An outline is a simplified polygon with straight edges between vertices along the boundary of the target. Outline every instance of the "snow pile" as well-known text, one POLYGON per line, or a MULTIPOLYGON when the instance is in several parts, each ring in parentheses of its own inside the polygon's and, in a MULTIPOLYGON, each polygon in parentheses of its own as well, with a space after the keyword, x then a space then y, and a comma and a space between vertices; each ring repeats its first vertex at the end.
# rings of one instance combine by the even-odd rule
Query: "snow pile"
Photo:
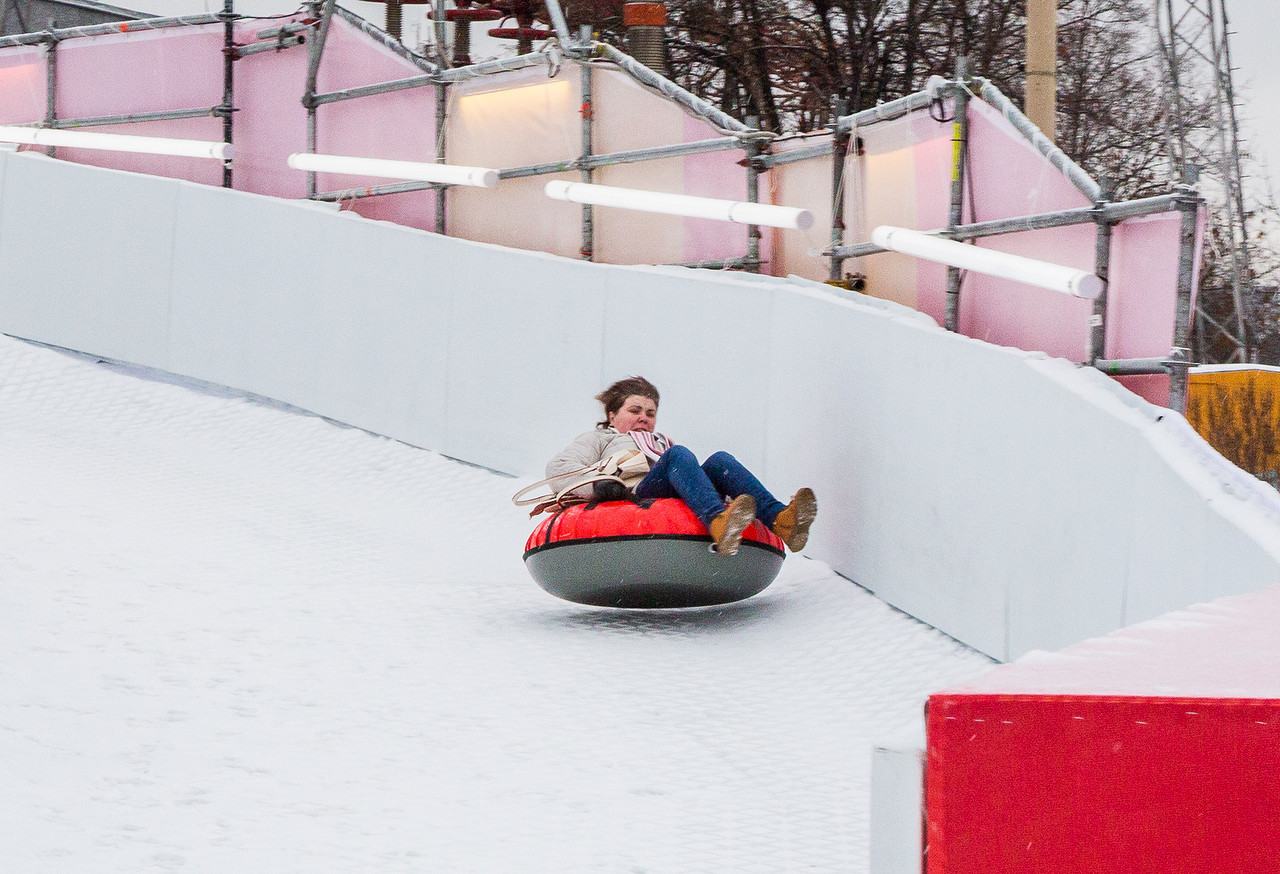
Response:
POLYGON ((6 491, 0 510, 0 854, 6 870, 51 872, 228 871, 858 871, 866 868, 870 744, 917 718, 927 693, 988 670, 990 661, 885 605, 817 562, 789 557, 778 581, 762 595, 737 605, 676 613, 618 612, 562 604, 534 587, 519 554, 532 523, 507 501, 520 482, 276 405, 0 338, 0 449, 6 491))

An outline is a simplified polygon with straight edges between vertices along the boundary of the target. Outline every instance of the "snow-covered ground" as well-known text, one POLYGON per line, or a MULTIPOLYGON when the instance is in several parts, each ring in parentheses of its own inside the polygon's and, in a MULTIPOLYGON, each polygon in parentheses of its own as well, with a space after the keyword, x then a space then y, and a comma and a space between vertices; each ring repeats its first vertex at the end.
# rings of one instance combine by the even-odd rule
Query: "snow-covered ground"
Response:
MULTIPOLYGON (((520 558, 531 522, 507 500, 521 482, 275 405, 0 337, 0 870, 17 872, 534 872, 865 871, 871 744, 915 720, 928 691, 986 671, 992 662, 880 602, 817 561, 790 556, 776 584, 736 606, 666 613, 585 608, 554 600, 531 583, 520 558)), ((566 443, 584 423, 565 422, 566 443)))

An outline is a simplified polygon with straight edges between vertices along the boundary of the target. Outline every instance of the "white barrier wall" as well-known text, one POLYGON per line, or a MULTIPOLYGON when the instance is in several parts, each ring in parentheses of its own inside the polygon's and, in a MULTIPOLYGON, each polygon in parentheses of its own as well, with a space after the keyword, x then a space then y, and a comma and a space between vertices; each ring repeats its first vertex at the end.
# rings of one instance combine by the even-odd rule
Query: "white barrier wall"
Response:
POLYGON ((643 372, 664 390, 661 427, 702 455, 721 447, 735 453, 783 496, 808 483, 822 504, 809 553, 896 605, 992 656, 1006 660, 1033 648, 1051 649, 1189 604, 1280 582, 1280 497, 1214 454, 1179 417, 1135 398, 1101 375, 1068 363, 947 334, 925 317, 887 302, 840 296, 814 283, 670 268, 614 267, 452 239, 297 202, 60 162, 33 153, 2 153, 0 168, 0 331, 243 389, 468 461, 529 477, 540 477, 544 459, 599 418, 592 396, 614 378, 643 372))

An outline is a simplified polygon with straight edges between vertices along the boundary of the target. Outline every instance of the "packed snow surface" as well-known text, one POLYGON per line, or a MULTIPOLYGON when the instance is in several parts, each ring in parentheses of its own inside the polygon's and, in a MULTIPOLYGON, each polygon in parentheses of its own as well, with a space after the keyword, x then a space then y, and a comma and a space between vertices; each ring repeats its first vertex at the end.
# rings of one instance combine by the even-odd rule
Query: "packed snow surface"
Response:
MULTIPOLYGON (((991 661, 883 604, 818 561, 789 556, 777 582, 763 594, 735 605, 679 612, 611 611, 558 602, 533 585, 520 558, 531 523, 508 499, 521 482, 278 405, 0 337, 0 574, 0 860, 13 872, 699 872, 864 871, 867 866, 870 746, 916 720, 927 693, 988 670, 991 661)), ((565 422, 566 443, 584 424, 565 422)))

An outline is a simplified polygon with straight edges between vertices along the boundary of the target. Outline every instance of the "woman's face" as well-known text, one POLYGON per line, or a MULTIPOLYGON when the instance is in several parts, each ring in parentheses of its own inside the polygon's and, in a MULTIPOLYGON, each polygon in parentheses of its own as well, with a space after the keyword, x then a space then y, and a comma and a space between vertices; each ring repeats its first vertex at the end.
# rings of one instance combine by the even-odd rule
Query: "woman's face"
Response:
POLYGON ((634 430, 653 432, 655 426, 657 411, 657 405, 652 399, 639 395, 629 395, 618 410, 608 415, 608 420, 611 426, 623 434, 634 430))

